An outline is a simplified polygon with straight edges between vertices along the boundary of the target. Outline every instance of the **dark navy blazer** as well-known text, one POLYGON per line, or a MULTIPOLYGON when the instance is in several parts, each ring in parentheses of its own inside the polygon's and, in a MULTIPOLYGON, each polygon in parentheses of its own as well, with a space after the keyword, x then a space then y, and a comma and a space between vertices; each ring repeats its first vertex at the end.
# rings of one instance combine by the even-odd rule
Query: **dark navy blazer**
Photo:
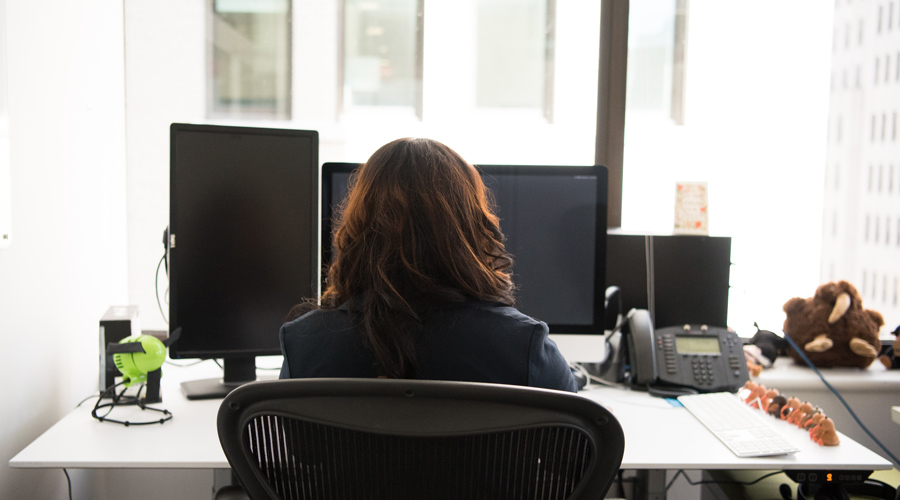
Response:
MULTIPOLYGON (((443 303, 431 313, 417 332, 417 379, 446 380, 497 383, 537 387, 575 392, 576 385, 568 364, 548 335, 547 325, 521 313, 513 307, 477 301, 443 303)), ((377 376, 375 357, 366 349, 347 309, 343 307, 332 310, 315 310, 282 326, 280 334, 281 346, 284 357, 281 378, 307 378, 340 377, 370 378, 377 376)))

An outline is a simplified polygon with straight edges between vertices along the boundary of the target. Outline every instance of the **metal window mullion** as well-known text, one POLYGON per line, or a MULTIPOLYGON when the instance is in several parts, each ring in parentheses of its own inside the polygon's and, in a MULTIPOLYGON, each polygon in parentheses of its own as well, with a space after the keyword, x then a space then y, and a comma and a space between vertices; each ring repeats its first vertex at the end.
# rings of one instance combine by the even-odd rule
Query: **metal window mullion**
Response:
POLYGON ((544 53, 544 85, 543 108, 543 115, 547 122, 552 124, 554 122, 555 106, 555 64, 556 42, 556 0, 546 0, 545 36, 544 53))

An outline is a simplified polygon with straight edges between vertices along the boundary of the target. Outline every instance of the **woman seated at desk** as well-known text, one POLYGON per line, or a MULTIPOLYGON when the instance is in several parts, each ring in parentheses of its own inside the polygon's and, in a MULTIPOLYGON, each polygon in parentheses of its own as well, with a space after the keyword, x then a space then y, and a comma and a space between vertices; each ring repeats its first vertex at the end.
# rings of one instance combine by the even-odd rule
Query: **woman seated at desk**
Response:
POLYGON ((346 201, 341 208, 333 238, 333 260, 327 271, 326 288, 318 305, 312 299, 294 307, 280 333, 284 362, 280 378, 335 377, 377 377, 490 382, 576 391, 576 384, 566 361, 548 335, 548 325, 516 311, 511 273, 512 257, 506 252, 503 235, 479 172, 449 147, 429 139, 398 139, 380 148, 355 172, 346 201))

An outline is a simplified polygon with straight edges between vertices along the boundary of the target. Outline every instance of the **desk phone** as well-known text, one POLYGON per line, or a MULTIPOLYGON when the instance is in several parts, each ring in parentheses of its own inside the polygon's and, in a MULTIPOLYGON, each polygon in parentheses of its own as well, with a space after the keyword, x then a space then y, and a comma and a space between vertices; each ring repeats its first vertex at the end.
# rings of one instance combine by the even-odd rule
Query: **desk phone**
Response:
POLYGON ((699 392, 735 392, 750 378, 743 352, 743 343, 735 333, 723 328, 704 325, 688 325, 662 328, 654 330, 649 313, 645 310, 631 310, 628 315, 629 328, 628 343, 631 383, 638 386, 691 388, 699 392))

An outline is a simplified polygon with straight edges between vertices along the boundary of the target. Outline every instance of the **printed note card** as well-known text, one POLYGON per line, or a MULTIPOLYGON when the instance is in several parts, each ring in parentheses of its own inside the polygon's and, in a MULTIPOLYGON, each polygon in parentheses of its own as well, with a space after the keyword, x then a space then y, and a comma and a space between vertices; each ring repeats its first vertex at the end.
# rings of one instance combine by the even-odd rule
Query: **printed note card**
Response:
POLYGON ((674 234, 688 234, 709 235, 708 218, 708 194, 706 182, 678 182, 676 186, 674 229, 674 234))

